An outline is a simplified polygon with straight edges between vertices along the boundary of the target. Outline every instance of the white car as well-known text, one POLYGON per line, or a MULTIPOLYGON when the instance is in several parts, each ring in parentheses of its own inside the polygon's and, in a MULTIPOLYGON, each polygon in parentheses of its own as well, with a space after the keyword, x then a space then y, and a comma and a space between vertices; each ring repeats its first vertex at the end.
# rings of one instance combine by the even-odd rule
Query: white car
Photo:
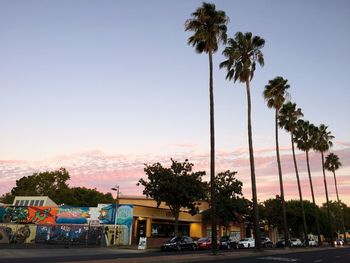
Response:
POLYGON ((290 246, 293 247, 300 247, 302 246, 302 242, 301 240, 297 238, 294 238, 290 240, 290 246))
POLYGON ((245 239, 241 239, 238 243, 239 248, 246 248, 255 247, 255 239, 253 238, 243 238, 245 239))
POLYGON ((311 239, 310 240, 309 238, 308 243, 310 247, 314 246, 317 246, 317 244, 315 240, 311 239))

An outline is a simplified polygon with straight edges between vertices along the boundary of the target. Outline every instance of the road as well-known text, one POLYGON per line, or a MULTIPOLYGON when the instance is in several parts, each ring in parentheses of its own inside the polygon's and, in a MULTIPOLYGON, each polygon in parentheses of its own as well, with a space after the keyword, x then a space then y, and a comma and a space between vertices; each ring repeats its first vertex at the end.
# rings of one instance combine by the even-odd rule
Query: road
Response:
POLYGON ((280 262, 321 263, 350 263, 350 247, 345 248, 326 248, 320 249, 316 248, 290 249, 286 250, 282 249, 272 249, 261 251, 250 250, 220 251, 218 255, 213 257, 209 251, 201 251, 161 252, 157 250, 151 250, 143 251, 130 249, 106 248, 85 248, 53 249, 0 249, 0 263, 26 263, 33 262, 37 263, 56 262, 72 262, 76 263, 80 262, 97 263, 142 263, 146 262, 150 263, 161 262, 173 263, 188 262, 196 262, 207 263, 211 262, 224 263, 234 262, 235 263, 276 263, 280 262))

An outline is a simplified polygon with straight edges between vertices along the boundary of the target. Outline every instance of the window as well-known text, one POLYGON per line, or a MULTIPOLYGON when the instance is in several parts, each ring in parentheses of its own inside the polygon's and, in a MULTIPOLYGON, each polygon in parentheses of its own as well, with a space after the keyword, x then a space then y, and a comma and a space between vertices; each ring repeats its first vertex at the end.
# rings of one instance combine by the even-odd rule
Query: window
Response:
MULTIPOLYGON (((174 223, 162 222, 153 222, 151 226, 151 236, 154 237, 170 237, 174 236, 174 223)), ((179 235, 182 236, 189 236, 189 224, 179 224, 178 231, 179 229, 179 235)))
POLYGON ((31 200, 30 202, 30 206, 33 206, 35 201, 36 200, 31 200))
POLYGON ((39 206, 43 206, 44 202, 44 200, 40 200, 39 206))
POLYGON ((20 201, 18 200, 16 200, 15 205, 15 206, 19 206, 20 201))
POLYGON ((24 205, 24 206, 28 206, 29 202, 29 200, 25 200, 24 205))
POLYGON ((20 201, 19 205, 22 206, 24 205, 24 200, 20 200, 20 201))
POLYGON ((35 200, 35 202, 34 206, 38 206, 39 204, 39 200, 35 200))

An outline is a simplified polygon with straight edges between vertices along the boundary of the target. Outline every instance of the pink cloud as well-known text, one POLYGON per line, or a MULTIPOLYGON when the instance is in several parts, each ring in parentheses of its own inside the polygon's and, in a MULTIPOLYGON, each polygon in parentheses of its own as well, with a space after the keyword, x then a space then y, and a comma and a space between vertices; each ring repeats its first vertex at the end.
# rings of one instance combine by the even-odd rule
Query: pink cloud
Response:
MULTIPOLYGON (((209 153, 196 152, 180 153, 173 155, 138 155, 106 154, 101 151, 90 151, 84 153, 60 156, 50 160, 44 160, 40 162, 31 163, 19 160, 0 161, 0 194, 10 191, 16 180, 24 176, 28 176, 36 172, 57 169, 64 166, 70 173, 71 177, 69 184, 73 186, 83 186, 97 189, 104 192, 111 192, 111 187, 118 184, 123 194, 142 194, 143 187, 137 187, 136 184, 141 177, 146 177, 143 170, 145 163, 150 164, 158 162, 169 166, 171 157, 179 161, 183 161, 187 158, 195 164, 194 169, 208 171, 205 180, 209 180, 209 153)), ((256 149, 255 161, 258 192, 258 197, 261 201, 280 193, 276 159, 273 148, 256 149), (270 152, 274 154, 269 155, 263 155, 270 152)), ((243 190, 246 197, 250 199, 251 191, 250 166, 247 149, 242 148, 235 151, 217 151, 216 162, 216 172, 227 170, 238 171, 237 178, 244 183, 243 190)), ((290 148, 286 147, 281 152, 281 159, 284 181, 286 199, 298 198, 298 193, 292 157, 290 148)), ((349 148, 334 151, 339 156, 343 166, 337 173, 340 198, 350 204, 350 152, 349 148)), ((320 154, 311 152, 310 161, 315 191, 318 202, 324 202, 324 188, 320 154)), ((306 167, 305 154, 298 152, 297 159, 303 194, 306 199, 311 199, 310 190, 306 167)), ((330 198, 334 200, 335 196, 333 174, 326 172, 330 198)))

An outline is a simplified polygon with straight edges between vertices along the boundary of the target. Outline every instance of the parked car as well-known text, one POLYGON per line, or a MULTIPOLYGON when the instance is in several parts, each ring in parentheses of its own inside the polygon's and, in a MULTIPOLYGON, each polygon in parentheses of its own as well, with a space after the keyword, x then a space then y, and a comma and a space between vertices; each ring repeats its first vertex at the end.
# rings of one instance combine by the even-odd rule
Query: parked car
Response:
POLYGON ((243 238, 245 239, 241 239, 238 243, 239 248, 246 248, 255 247, 255 242, 254 238, 243 238))
POLYGON ((228 236, 223 236, 222 238, 221 236, 220 243, 220 249, 225 249, 238 248, 238 242, 232 239, 232 237, 228 236))
POLYGON ((297 238, 292 238, 290 241, 290 246, 293 247, 301 247, 303 244, 301 240, 297 238))
MULTIPOLYGON (((200 238, 197 242, 197 248, 200 249, 211 249, 212 247, 212 243, 211 238, 207 237, 204 237, 200 238)), ((219 249, 220 244, 219 240, 218 242, 217 240, 217 246, 219 249)))
POLYGON ((163 251, 172 250, 176 250, 178 251, 187 249, 190 250, 195 250, 197 249, 197 245, 196 244, 191 237, 185 236, 176 236, 167 241, 161 246, 161 250, 163 251))
POLYGON ((344 240, 343 239, 339 239, 339 238, 335 240, 334 243, 335 246, 343 246, 344 242, 344 240))
POLYGON ((278 241, 277 241, 275 245, 276 248, 282 248, 286 247, 285 241, 286 240, 282 239, 278 241))
POLYGON ((272 248, 273 246, 273 242, 269 239, 271 238, 266 237, 262 237, 264 238, 261 238, 261 243, 262 247, 268 248, 272 248))
MULTIPOLYGON (((317 246, 317 242, 315 240, 311 239, 309 239, 308 242, 309 246, 312 247, 317 246)), ((305 246, 305 241, 304 244, 305 246)))

